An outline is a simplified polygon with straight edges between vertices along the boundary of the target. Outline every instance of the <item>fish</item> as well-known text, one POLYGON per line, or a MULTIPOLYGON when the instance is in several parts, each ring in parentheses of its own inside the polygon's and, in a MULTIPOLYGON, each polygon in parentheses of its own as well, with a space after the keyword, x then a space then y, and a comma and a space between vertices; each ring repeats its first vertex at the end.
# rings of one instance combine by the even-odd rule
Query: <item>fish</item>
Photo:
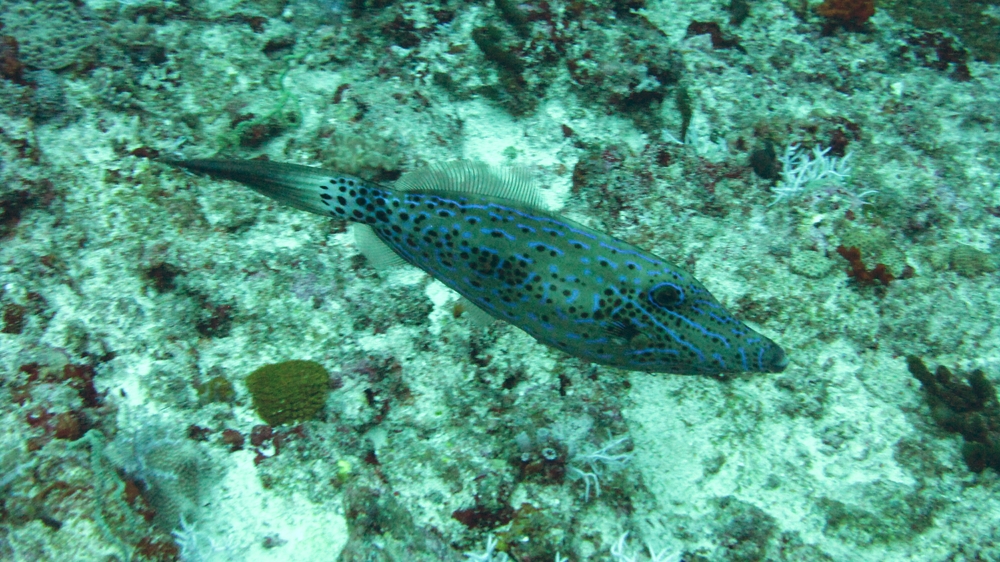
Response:
POLYGON ((462 295, 470 309, 487 318, 505 321, 523 330, 539 342, 589 362, 628 370, 658 373, 715 375, 782 372, 788 364, 788 356, 778 344, 736 319, 690 272, 648 251, 547 210, 530 174, 523 170, 462 161, 432 165, 404 174, 391 186, 320 168, 261 160, 188 159, 167 161, 173 165, 220 180, 233 180, 275 200, 312 213, 353 222, 360 247, 378 268, 410 263, 462 295))

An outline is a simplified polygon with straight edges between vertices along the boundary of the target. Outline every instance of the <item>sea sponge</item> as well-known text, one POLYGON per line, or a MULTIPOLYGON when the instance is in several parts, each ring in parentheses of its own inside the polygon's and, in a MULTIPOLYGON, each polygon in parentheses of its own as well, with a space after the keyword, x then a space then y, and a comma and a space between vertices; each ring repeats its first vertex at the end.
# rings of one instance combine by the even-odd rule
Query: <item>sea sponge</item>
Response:
POLYGON ((329 374, 323 366, 313 361, 292 360, 260 367, 246 378, 246 385, 252 397, 253 404, 259 416, 271 426, 311 419, 323 406, 329 390, 329 374))

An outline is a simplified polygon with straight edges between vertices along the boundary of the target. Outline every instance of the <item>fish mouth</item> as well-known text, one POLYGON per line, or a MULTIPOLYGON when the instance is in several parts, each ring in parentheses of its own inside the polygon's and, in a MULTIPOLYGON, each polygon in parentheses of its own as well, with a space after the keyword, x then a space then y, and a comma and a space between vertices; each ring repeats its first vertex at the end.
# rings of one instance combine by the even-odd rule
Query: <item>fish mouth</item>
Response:
POLYGON ((779 373, 785 370, 789 362, 789 359, 787 355, 781 347, 772 344, 769 350, 764 354, 763 361, 767 372, 779 373))

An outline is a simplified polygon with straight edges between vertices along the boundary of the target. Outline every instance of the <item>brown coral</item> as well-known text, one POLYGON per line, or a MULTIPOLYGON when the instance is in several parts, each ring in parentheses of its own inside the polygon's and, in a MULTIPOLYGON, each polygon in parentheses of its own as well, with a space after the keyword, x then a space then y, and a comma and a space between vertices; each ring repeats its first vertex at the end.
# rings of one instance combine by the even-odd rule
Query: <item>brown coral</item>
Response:
POLYGON ((818 13, 826 18, 842 25, 848 28, 856 28, 862 26, 875 12, 875 7, 874 0, 825 0, 817 9, 818 13))
POLYGON ((852 277, 860 285, 873 285, 876 281, 887 287, 895 278, 884 264, 878 263, 873 269, 868 270, 862 260, 860 250, 856 247, 846 247, 842 245, 836 248, 837 252, 850 263, 850 268, 847 272, 848 276, 852 277))
POLYGON ((24 65, 19 59, 19 47, 17 41, 13 36, 0 36, 0 77, 19 84, 24 84, 23 75, 24 65))
POLYGON ((977 369, 967 374, 965 383, 942 364, 932 374, 919 357, 909 355, 906 360, 909 372, 919 380, 924 388, 932 417, 939 426, 948 431, 962 434, 964 441, 962 453, 969 470, 979 473, 990 467, 1000 472, 1000 405, 997 400, 996 390, 982 370, 977 369))

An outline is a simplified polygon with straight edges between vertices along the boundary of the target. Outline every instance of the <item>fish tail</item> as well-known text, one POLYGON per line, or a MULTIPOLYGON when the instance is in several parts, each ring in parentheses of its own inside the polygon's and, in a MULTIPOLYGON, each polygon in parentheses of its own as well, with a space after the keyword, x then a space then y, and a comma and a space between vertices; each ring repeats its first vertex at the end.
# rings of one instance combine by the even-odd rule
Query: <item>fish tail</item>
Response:
POLYGON ((364 181, 351 176, 317 168, 259 160, 240 160, 236 161, 209 159, 193 159, 191 160, 166 160, 167 163, 198 173, 203 173, 217 179, 233 180, 244 184, 262 194, 281 202, 303 210, 319 214, 329 215, 331 210, 329 203, 324 202, 324 197, 333 184, 349 182, 360 184, 364 181))

